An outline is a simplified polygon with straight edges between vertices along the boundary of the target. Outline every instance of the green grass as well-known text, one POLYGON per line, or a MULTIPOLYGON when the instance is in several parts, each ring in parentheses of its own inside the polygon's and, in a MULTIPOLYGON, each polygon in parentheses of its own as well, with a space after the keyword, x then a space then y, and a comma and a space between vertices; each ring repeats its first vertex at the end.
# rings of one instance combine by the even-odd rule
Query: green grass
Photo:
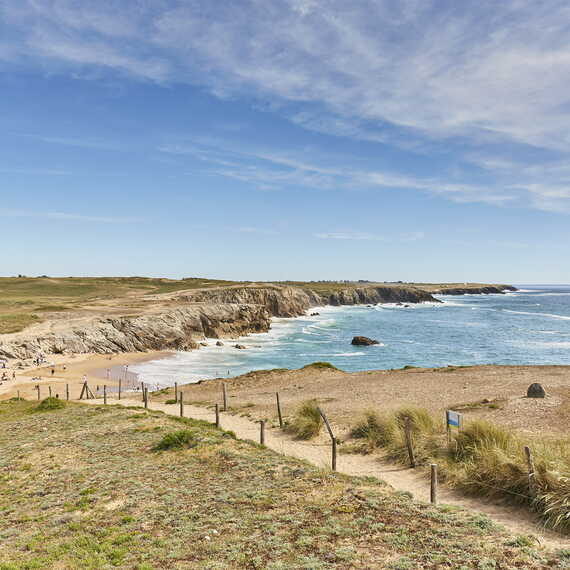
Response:
POLYGON ((409 460, 403 429, 406 417, 410 419, 416 461, 420 464, 438 463, 441 478, 451 485, 478 496, 499 498, 526 505, 539 514, 547 526, 570 534, 570 441, 549 439, 532 440, 524 439, 510 431, 486 421, 477 420, 469 422, 461 431, 453 436, 452 443, 448 445, 443 424, 433 419, 427 411, 415 408, 403 408, 383 417, 372 411, 368 412, 363 419, 353 427, 351 434, 357 443, 347 445, 346 452, 371 452, 382 448, 388 457, 407 465, 409 460), (523 447, 527 444, 531 447, 535 466, 535 490, 532 494, 529 487, 528 470, 523 447))
POLYGON ((157 569, 161 568, 224 569, 277 569, 458 568, 526 568, 563 567, 564 556, 541 552, 517 537, 509 536, 482 516, 413 502, 408 496, 394 494, 373 478, 353 478, 322 470, 234 438, 209 424, 118 406, 93 406, 74 404, 48 414, 31 414, 33 402, 2 402, 0 406, 0 570, 83 568, 157 569), (181 430, 191 430, 199 445, 159 453, 152 450, 165 435, 181 430))
POLYGON ((58 398, 52 397, 48 397, 40 402, 34 409, 34 411, 41 412, 57 410, 64 408, 66 406, 65 402, 58 398))

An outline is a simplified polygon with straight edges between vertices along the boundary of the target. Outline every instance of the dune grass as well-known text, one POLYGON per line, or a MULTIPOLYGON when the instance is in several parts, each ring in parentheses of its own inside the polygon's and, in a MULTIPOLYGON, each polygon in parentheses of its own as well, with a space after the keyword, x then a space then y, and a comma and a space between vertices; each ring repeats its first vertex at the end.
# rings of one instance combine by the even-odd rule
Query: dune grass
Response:
POLYGON ((316 400, 309 400, 302 403, 297 409, 291 421, 286 424, 286 431, 294 435, 297 439, 308 440, 317 436, 320 432, 323 425, 323 421, 319 411, 316 400))
POLYGON ((352 429, 351 436, 361 443, 355 450, 369 453, 377 449, 383 449, 389 458, 407 464, 409 460, 403 428, 406 417, 410 419, 416 461, 420 464, 438 463, 441 477, 450 484, 467 492, 481 496, 505 498, 512 502, 527 505, 541 516, 547 526, 570 533, 570 440, 545 440, 529 442, 499 426, 480 420, 470 422, 447 443, 443 422, 436 421, 427 411, 416 408, 403 408, 382 416, 371 410, 352 429), (527 443, 531 447, 535 468, 534 484, 531 490, 524 447, 527 443))

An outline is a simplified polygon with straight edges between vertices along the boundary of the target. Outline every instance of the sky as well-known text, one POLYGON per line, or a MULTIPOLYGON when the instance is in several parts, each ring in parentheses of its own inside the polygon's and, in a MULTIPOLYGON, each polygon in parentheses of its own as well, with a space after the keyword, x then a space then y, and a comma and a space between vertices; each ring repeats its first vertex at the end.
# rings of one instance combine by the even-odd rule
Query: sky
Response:
POLYGON ((358 279, 420 281, 475 281, 521 283, 570 283, 570 5, 567 1, 487 0, 217 0, 1 0, 0 5, 0 228, 3 234, 0 262, 1 275, 133 275, 270 280, 358 279))

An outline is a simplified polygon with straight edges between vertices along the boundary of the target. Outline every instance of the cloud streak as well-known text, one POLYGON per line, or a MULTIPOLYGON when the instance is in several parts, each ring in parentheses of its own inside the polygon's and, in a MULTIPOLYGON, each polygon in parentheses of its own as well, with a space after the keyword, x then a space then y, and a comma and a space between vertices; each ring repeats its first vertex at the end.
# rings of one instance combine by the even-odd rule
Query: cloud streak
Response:
POLYGON ((138 223, 142 221, 140 218, 128 217, 120 217, 96 216, 62 212, 58 211, 46 211, 42 212, 12 209, 0 209, 0 217, 6 217, 29 218, 38 218, 57 221, 66 221, 92 223, 114 224, 133 223, 138 223))

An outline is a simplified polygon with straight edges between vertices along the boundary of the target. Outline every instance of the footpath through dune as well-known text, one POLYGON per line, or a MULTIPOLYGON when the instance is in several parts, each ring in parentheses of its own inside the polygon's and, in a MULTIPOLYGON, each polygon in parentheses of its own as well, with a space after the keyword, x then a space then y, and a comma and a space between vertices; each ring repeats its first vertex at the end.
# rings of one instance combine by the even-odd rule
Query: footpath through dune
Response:
MULTIPOLYGON (((527 509, 493 503, 479 499, 466 497, 440 485, 438 496, 439 503, 460 507, 485 514, 515 535, 534 535, 541 545, 553 549, 566 548, 570 547, 570 538, 543 528, 538 520, 527 509)), ((355 476, 372 476, 385 481, 396 490, 412 493, 416 500, 428 502, 430 493, 430 486, 426 474, 422 470, 407 468, 384 461, 376 456, 348 455, 339 455, 337 461, 337 470, 342 473, 355 476)), ((321 444, 295 440, 279 429, 271 429, 267 426, 265 433, 265 445, 276 452, 307 461, 320 468, 330 468, 330 446, 321 444)), ((260 424, 240 416, 220 413, 220 424, 223 429, 233 431, 237 438, 259 442, 260 424)), ((214 422, 214 412, 205 408, 188 404, 184 404, 184 417, 214 422)), ((149 410, 157 410, 173 416, 179 416, 179 406, 150 401, 149 410)), ((130 399, 113 400, 109 403, 127 406, 141 406, 142 402, 138 399, 130 399)), ((102 405, 101 399, 81 401, 84 403, 102 405)))

